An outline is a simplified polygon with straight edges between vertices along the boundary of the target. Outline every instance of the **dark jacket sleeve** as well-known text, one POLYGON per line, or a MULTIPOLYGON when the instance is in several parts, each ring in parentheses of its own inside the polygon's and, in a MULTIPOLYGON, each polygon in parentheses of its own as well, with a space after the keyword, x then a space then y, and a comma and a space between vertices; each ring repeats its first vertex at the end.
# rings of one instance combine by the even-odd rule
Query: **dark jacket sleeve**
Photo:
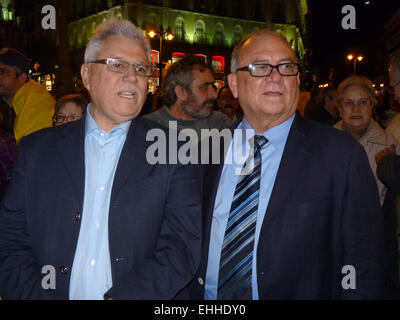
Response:
POLYGON ((393 154, 389 154, 384 157, 378 162, 377 167, 377 175, 380 180, 391 190, 397 194, 400 194, 400 156, 395 155, 393 154))
MULTIPOLYGON (((350 266, 354 267, 355 273, 355 289, 343 289, 343 283, 347 280, 342 280, 342 299, 378 299, 382 297, 384 271, 383 270, 383 254, 384 250, 383 235, 383 219, 378 195, 378 191, 376 181, 373 176, 365 152, 362 147, 357 145, 352 154, 348 167, 346 188, 343 191, 345 195, 344 208, 342 215, 342 226, 344 259, 343 266, 350 266)), ((346 278, 346 273, 343 272, 342 279, 346 278)))
POLYGON ((13 177, 9 185, 7 194, 2 203, 0 213, 0 294, 5 299, 37 299, 44 298, 45 290, 42 290, 41 283, 41 271, 38 264, 35 260, 31 245, 27 222, 27 191, 28 185, 27 180, 25 146, 23 139, 19 146, 18 155, 13 177))
POLYGON ((137 264, 112 287, 105 295, 105 299, 173 299, 181 289, 185 287, 193 277, 198 267, 200 260, 202 226, 201 219, 201 180, 199 167, 195 165, 178 165, 174 169, 166 202, 164 216, 154 253, 146 259, 137 264))
POLYGON ((0 200, 2 199, 5 193, 8 184, 11 179, 12 171, 14 167, 16 159, 17 149, 16 142, 13 136, 0 129, 0 200))

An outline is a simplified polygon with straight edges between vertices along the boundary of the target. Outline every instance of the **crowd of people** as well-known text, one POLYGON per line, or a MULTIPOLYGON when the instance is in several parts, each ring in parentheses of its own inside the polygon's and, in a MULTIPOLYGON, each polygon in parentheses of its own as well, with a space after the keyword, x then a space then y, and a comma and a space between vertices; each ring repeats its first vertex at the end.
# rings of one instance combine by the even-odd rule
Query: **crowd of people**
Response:
MULTIPOLYGON (((40 85, 28 77, 28 58, 18 50, 8 48, 0 49, 0 295, 5 299, 400 299, 398 228, 397 220, 400 213, 400 112, 394 101, 400 102, 400 54, 391 56, 388 67, 392 112, 377 116, 378 97, 370 80, 362 75, 350 75, 335 88, 329 87, 309 95, 307 104, 300 90, 300 65, 291 47, 279 33, 264 29, 247 34, 233 49, 227 84, 217 89, 211 67, 199 57, 186 55, 168 69, 163 85, 155 94, 148 94, 148 79, 154 72, 149 42, 134 24, 123 19, 109 21, 98 26, 86 48, 79 81, 74 92, 66 92, 59 85, 53 96, 40 85), (240 139, 235 134, 225 150, 235 153, 245 149, 249 156, 233 163, 212 143, 210 158, 219 158, 218 162, 150 164, 146 156, 151 144, 146 134, 154 128, 170 137, 170 132, 191 129, 201 137, 201 129, 251 131, 249 139, 240 139), (43 286, 42 266, 53 266, 55 286, 43 286), (350 266, 354 272, 344 286, 343 271, 350 266)), ((172 149, 165 147, 168 160, 172 149)), ((176 142, 165 140, 167 146, 176 142)))

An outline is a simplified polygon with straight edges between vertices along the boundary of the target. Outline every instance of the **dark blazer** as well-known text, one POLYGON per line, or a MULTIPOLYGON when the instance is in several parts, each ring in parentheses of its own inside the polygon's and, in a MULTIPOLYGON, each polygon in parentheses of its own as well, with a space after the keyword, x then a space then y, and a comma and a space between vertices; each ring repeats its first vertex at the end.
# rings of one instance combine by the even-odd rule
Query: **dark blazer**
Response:
MULTIPOLYGON (((304 119, 297 113, 289 133, 273 189, 262 225, 257 252, 257 279, 260 299, 330 299, 353 298, 380 298, 382 285, 382 256, 383 250, 382 217, 376 182, 370 168, 365 152, 360 144, 347 134, 325 125, 304 119), (349 272, 342 273, 342 268, 346 265, 354 266, 356 273, 356 289, 343 290, 341 281, 349 272)), ((215 199, 223 165, 206 165, 204 179, 203 218, 204 228, 202 258, 198 272, 188 288, 191 298, 200 299, 204 298, 205 279, 208 256, 210 232, 215 199)))
MULTIPOLYGON (((155 123, 141 118, 137 118, 132 121, 118 164, 113 183, 109 212, 109 241, 113 286, 104 297, 116 299, 172 299, 193 277, 199 263, 201 240, 201 191, 198 167, 190 165, 149 164, 146 160, 146 149, 154 142, 146 142, 146 131, 155 128, 163 129, 155 123)), ((0 293, 6 299, 69 299, 70 276, 82 218, 85 174, 84 157, 84 119, 74 123, 42 130, 23 139, 20 143, 16 169, 0 211, 0 293), (56 290, 43 290, 41 285, 42 277, 41 271, 44 264, 56 267, 56 290)))
POLYGON ((399 261, 398 240, 398 213, 400 190, 400 156, 393 154, 388 154, 381 159, 377 164, 377 176, 385 185, 388 189, 386 193, 382 209, 384 220, 384 230, 385 248, 386 274, 385 284, 386 290, 386 299, 400 299, 399 261))

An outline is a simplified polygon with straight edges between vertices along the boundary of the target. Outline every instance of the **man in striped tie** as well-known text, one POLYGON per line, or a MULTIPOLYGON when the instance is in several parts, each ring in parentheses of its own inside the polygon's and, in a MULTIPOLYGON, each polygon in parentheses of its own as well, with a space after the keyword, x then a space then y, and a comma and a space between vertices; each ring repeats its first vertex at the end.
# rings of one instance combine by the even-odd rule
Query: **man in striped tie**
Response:
POLYGON ((204 234, 202 260, 198 271, 188 290, 192 299, 370 299, 381 297, 383 276, 381 263, 383 250, 382 219, 377 187, 364 150, 353 138, 326 125, 303 119, 296 109, 298 103, 300 79, 298 61, 290 46, 282 36, 275 32, 267 30, 257 30, 246 37, 234 48, 228 82, 234 96, 238 98, 245 116, 235 124, 233 138, 220 165, 211 164, 206 166, 204 180, 204 234), (244 149, 249 156, 241 161, 227 161, 227 155, 239 153, 244 149), (238 139, 247 129, 252 133, 249 139, 238 139))

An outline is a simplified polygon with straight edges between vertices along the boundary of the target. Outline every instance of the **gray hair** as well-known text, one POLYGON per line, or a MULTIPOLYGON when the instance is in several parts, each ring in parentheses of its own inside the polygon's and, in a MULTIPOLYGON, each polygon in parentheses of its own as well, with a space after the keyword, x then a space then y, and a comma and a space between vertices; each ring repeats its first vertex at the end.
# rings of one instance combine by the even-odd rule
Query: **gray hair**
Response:
POLYGON ((111 36, 115 36, 127 38, 138 42, 143 48, 149 61, 151 61, 151 48, 149 42, 144 35, 143 31, 135 26, 133 23, 128 20, 118 19, 113 19, 99 25, 94 31, 92 36, 86 48, 84 56, 84 62, 87 63, 96 59, 99 53, 102 49, 102 44, 107 38, 111 36))
POLYGON ((363 88, 367 91, 370 101, 374 108, 377 104, 377 100, 375 92, 375 90, 372 85, 372 83, 367 77, 358 75, 351 75, 343 80, 339 85, 337 89, 338 99, 338 104, 341 105, 343 101, 343 94, 345 90, 351 86, 359 86, 363 88))
POLYGON ((265 35, 278 37, 279 38, 285 41, 291 49, 291 46, 286 39, 286 38, 276 31, 268 29, 258 29, 253 31, 244 37, 234 48, 232 52, 231 61, 231 73, 236 73, 236 72, 239 67, 239 52, 241 48, 249 39, 253 37, 265 35))
POLYGON ((190 95, 192 92, 190 86, 194 79, 193 70, 197 68, 200 72, 204 72, 207 68, 212 72, 211 68, 205 63, 203 59, 193 55, 185 55, 181 60, 175 63, 169 68, 164 82, 164 86, 161 94, 161 98, 164 104, 169 107, 176 103, 177 99, 175 92, 175 87, 178 85, 182 86, 190 95))
POLYGON ((398 77, 400 77, 400 50, 398 50, 390 57, 388 65, 389 65, 389 70, 393 70, 394 74, 398 77))

